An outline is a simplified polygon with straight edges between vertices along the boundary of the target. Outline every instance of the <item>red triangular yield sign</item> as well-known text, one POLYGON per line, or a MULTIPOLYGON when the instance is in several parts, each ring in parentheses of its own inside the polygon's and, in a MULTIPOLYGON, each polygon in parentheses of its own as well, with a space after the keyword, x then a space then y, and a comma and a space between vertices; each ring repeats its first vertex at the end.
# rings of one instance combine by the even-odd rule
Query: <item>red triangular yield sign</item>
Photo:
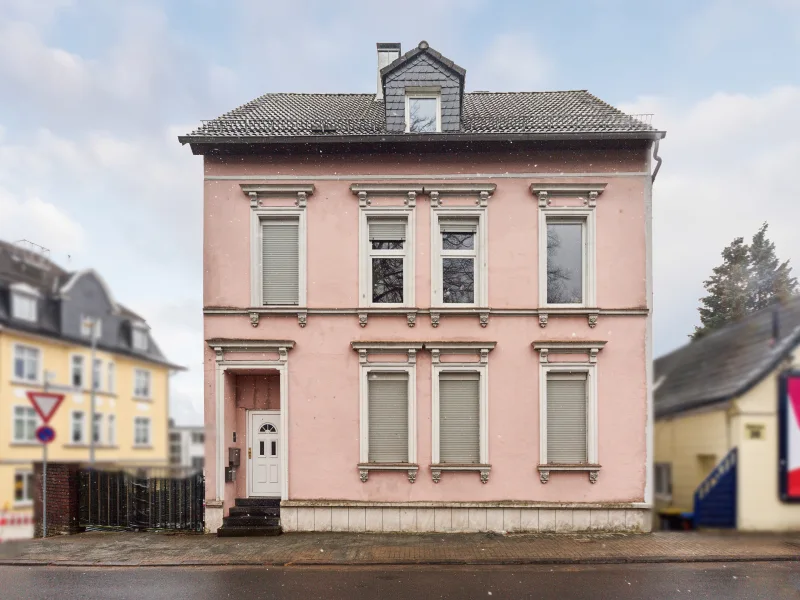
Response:
POLYGON ((27 396, 44 423, 47 423, 53 415, 64 398, 64 394, 58 394, 43 392, 28 391, 27 396))

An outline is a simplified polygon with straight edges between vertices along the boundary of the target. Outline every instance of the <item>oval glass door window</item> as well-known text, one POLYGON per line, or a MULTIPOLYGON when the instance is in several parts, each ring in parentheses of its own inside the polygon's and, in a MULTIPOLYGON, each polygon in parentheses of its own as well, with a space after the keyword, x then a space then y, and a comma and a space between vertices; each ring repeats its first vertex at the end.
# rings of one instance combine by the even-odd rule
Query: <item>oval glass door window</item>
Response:
POLYGON ((260 428, 259 432, 262 433, 277 433, 277 430, 275 426, 271 423, 264 423, 260 428))

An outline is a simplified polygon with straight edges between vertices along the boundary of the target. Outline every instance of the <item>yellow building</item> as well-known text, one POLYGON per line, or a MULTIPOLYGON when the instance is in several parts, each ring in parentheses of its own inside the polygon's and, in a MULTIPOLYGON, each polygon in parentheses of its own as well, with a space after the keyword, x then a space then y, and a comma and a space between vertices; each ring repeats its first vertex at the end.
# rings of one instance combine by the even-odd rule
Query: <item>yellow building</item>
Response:
POLYGON ((694 494, 707 477, 707 490, 723 479, 721 475, 735 468, 731 492, 734 512, 729 525, 741 530, 764 531, 800 530, 800 504, 783 503, 779 493, 779 446, 778 381, 781 373, 800 368, 800 299, 765 310, 655 360, 655 499, 657 512, 665 514, 695 511, 694 494))
POLYGON ((88 462, 90 453, 90 436, 94 436, 95 460, 99 463, 168 465, 169 374, 180 368, 168 362, 154 341, 144 319, 115 301, 103 279, 92 270, 69 273, 58 267, 39 252, 19 245, 0 242, 0 514, 5 514, 8 522, 20 522, 19 516, 32 512, 32 462, 42 460, 42 447, 33 434, 41 422, 28 399, 27 392, 47 389, 66 394, 50 424, 56 430, 56 439, 48 447, 48 460, 88 462), (92 380, 95 388, 95 428, 90 426, 92 380), (94 369, 90 366, 93 324, 96 343, 94 369))

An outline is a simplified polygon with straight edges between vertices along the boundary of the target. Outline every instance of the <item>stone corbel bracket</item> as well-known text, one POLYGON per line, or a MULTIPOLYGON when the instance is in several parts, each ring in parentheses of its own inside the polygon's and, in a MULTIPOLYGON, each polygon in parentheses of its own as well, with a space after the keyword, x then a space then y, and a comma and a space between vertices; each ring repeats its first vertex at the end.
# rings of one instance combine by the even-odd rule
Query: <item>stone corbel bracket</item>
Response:
POLYGON ((584 341, 580 340, 558 341, 548 341, 537 341, 532 343, 533 349, 539 353, 540 363, 544 364, 549 363, 549 354, 582 354, 587 356, 588 360, 565 361, 563 362, 582 363, 596 363, 598 354, 606 344, 606 341, 584 341))
POLYGON ((530 187, 530 191, 538 200, 538 204, 539 208, 546 208, 552 204, 552 198, 556 196, 578 198, 582 199, 584 205, 590 208, 595 208, 597 204, 597 199, 604 191, 607 185, 606 183, 533 183, 530 187))
POLYGON ((432 207, 437 208, 441 206, 442 200, 442 196, 462 196, 467 197, 472 196, 476 196, 476 205, 487 208, 489 200, 496 189, 496 184, 488 183, 433 183, 424 185, 424 193, 429 195, 432 207))
POLYGON ((537 467, 539 474, 541 483, 544 484, 548 483, 551 472, 584 472, 588 474, 589 482, 595 484, 598 478, 601 465, 597 464, 575 464, 563 465, 549 464, 547 465, 540 465, 537 467))
POLYGON ((353 194, 357 196, 360 208, 365 208, 372 205, 371 197, 402 197, 405 206, 413 209, 416 205, 417 196, 423 193, 423 185, 418 183, 357 183, 351 185, 350 189, 353 194))
POLYGON ((240 184, 242 191, 249 197, 251 208, 255 209, 261 206, 261 200, 267 198, 295 198, 295 205, 301 209, 306 209, 308 197, 314 193, 316 187, 312 184, 276 183, 261 183, 257 184, 240 184))
POLYGON ((368 481, 370 471, 406 471, 408 479, 411 484, 415 483, 419 468, 417 464, 401 463, 360 463, 358 467, 360 479, 363 484, 368 481))
POLYGON ((434 464, 430 466, 431 477, 434 483, 439 483, 443 472, 449 471, 454 472, 465 472, 470 471, 479 473, 481 483, 485 484, 488 483, 489 476, 491 469, 491 465, 487 464, 434 464))

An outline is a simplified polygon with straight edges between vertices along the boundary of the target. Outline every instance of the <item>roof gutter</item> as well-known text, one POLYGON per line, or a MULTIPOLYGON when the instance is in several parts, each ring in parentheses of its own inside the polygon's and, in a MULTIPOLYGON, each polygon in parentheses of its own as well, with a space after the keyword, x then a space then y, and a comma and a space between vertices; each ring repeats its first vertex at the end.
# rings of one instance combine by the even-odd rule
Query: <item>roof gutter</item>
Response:
POLYGON ((296 144, 378 143, 471 142, 502 141, 575 141, 604 140, 661 140, 667 135, 664 131, 641 131, 636 132, 532 133, 437 134, 357 135, 332 136, 328 135, 294 136, 242 136, 238 137, 220 136, 203 136, 187 135, 178 137, 178 141, 183 144, 209 144, 230 146, 234 145, 257 144, 267 145, 296 144))

